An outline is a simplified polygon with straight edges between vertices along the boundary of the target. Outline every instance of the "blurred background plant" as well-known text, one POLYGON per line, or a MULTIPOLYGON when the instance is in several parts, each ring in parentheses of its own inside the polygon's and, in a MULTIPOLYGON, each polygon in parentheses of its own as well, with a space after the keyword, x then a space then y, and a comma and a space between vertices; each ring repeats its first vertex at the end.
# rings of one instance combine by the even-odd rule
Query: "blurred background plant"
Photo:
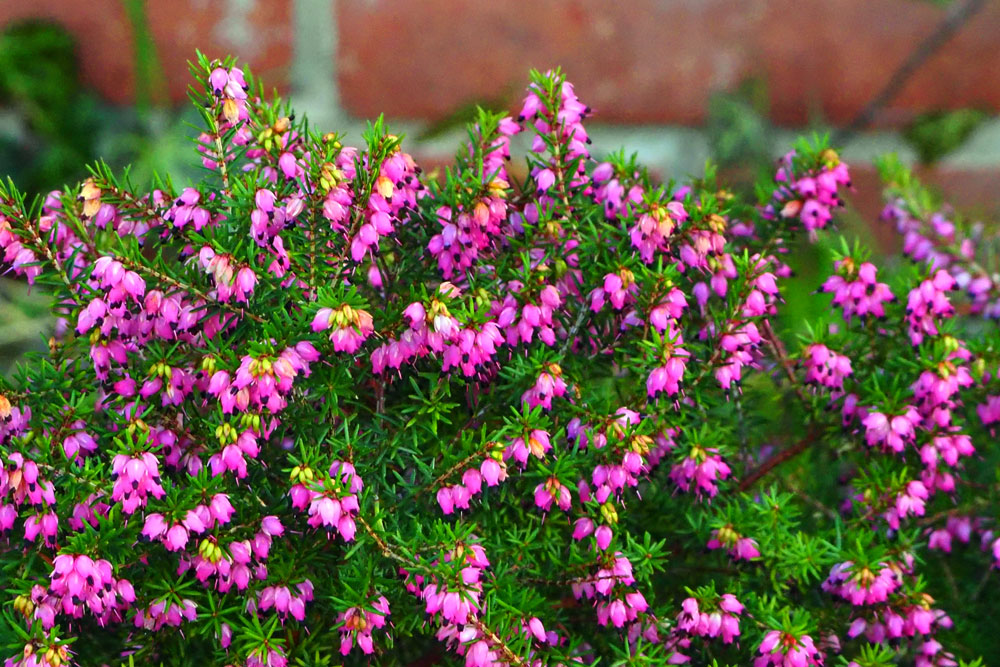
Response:
MULTIPOLYGON (((706 130, 712 159, 728 172, 728 180, 748 187, 773 169, 773 162, 791 143, 791 139, 769 120, 769 93, 767 80, 750 76, 732 90, 715 92, 708 100, 706 130)), ((832 135, 836 144, 841 146, 867 128, 878 114, 900 93, 915 74, 948 40, 986 6, 988 0, 916 0, 948 8, 937 27, 917 43, 880 89, 846 126, 837 129, 817 111, 811 114, 809 126, 801 131, 832 135)), ((931 109, 915 115, 900 131, 905 147, 913 152, 920 167, 929 169, 961 148, 991 116, 989 112, 977 108, 931 109)), ((833 260, 833 249, 822 244, 800 243, 790 258, 792 269, 805 280, 789 281, 782 292, 788 305, 780 312, 779 327, 804 335, 806 321, 816 320, 824 306, 811 296, 808 285, 819 285, 833 260)), ((888 249, 873 235, 873 223, 849 203, 842 220, 846 234, 856 238, 869 248, 883 251, 880 262, 888 249)))
MULTIPOLYGON (((156 92, 162 90, 162 74, 145 12, 145 0, 124 0, 134 37, 133 56, 138 79, 134 105, 116 106, 104 102, 81 84, 76 40, 64 27, 49 21, 27 20, 7 26, 0 35, 0 172, 31 198, 43 198, 50 191, 77 183, 87 176, 87 167, 100 158, 118 170, 130 164, 130 177, 137 183, 151 183, 155 173, 169 172, 180 184, 196 176, 188 125, 198 118, 188 104, 175 111, 164 104, 156 92)), ((16 360, 26 351, 43 348, 52 326, 45 293, 28 290, 24 283, 0 277, 0 373, 7 374, 16 360)))

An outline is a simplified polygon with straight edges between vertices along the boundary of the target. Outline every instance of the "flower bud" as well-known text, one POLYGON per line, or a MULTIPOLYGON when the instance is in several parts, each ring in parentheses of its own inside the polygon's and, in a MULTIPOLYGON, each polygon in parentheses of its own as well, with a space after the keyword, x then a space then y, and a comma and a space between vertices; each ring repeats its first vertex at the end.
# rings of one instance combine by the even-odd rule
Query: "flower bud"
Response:
POLYGON ((985 360, 981 357, 977 357, 970 366, 970 372, 973 378, 977 382, 981 382, 984 376, 986 369, 985 360))
POLYGON ((614 504, 609 501, 607 501, 601 505, 600 510, 602 517, 606 523, 613 525, 617 524, 618 520, 618 514, 614 504))
POLYGON ((213 356, 210 355, 203 358, 201 364, 201 368, 206 374, 210 376, 214 374, 216 370, 217 366, 217 359, 213 356))

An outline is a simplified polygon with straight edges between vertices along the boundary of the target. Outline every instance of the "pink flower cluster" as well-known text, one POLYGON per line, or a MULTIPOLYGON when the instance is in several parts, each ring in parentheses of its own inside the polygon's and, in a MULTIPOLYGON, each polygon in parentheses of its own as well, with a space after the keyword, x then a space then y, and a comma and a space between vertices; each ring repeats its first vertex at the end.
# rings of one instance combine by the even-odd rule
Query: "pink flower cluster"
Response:
MULTIPOLYGON (((506 170, 506 160, 510 155, 510 138, 521 131, 520 125, 508 116, 499 121, 494 133, 484 135, 482 127, 477 126, 477 143, 483 162, 481 177, 482 189, 466 206, 454 210, 446 205, 437 209, 437 218, 442 227, 441 232, 433 236, 428 244, 428 250, 437 260, 439 269, 445 279, 450 280, 460 276, 476 262, 481 255, 501 240, 507 222, 508 208, 505 195, 509 180, 506 170)), ((475 154, 477 146, 469 144, 470 158, 475 154)))
POLYGON ((552 449, 549 433, 541 429, 530 429, 513 439, 503 452, 504 461, 513 457, 523 468, 527 463, 529 455, 539 459, 544 459, 546 454, 552 449))
POLYGON ((207 587, 210 580, 214 580, 213 587, 220 592, 230 591, 234 585, 238 591, 246 590, 253 579, 263 581, 267 579, 268 573, 265 563, 268 557, 274 537, 281 536, 284 532, 283 526, 277 516, 265 516, 261 523, 261 527, 252 538, 229 542, 224 548, 219 546, 218 541, 214 536, 205 537, 200 543, 197 554, 193 556, 182 555, 178 571, 184 572, 192 568, 198 581, 207 587), (252 562, 255 557, 258 563, 252 562))
POLYGON ((401 221, 404 211, 415 208, 417 199, 423 197, 426 193, 416 175, 417 166, 409 155, 397 149, 393 154, 382 160, 373 190, 369 193, 364 211, 364 221, 352 239, 350 245, 352 258, 357 262, 378 251, 379 239, 395 233, 395 225, 401 221))
POLYGON ((453 624, 459 626, 466 625, 481 612, 482 574, 490 565, 484 550, 480 544, 465 544, 457 547, 445 555, 444 563, 453 568, 457 566, 459 576, 457 584, 440 582, 434 577, 427 579, 421 575, 416 575, 408 579, 407 589, 424 600, 426 613, 433 618, 440 616, 441 625, 453 624))
POLYGON ((734 322, 732 328, 721 336, 719 345, 724 357, 724 363, 716 368, 714 376, 723 389, 730 390, 734 383, 738 386, 742 379, 744 368, 754 364, 756 351, 763 340, 757 327, 753 320, 743 322, 734 322))
POLYGON ((334 351, 354 354, 374 331, 374 327, 371 314, 361 309, 356 309, 347 304, 343 304, 337 308, 319 308, 312 322, 311 327, 314 332, 332 329, 330 336, 334 351))
POLYGON ((719 298, 724 298, 728 292, 728 283, 738 275, 732 256, 727 250, 727 240, 723 233, 728 223, 722 216, 713 215, 696 227, 688 229, 683 238, 678 240, 679 246, 677 267, 683 273, 693 270, 708 277, 707 281, 703 280, 695 283, 692 292, 700 308, 704 308, 714 293, 719 298))
MULTIPOLYGON (((24 516, 24 540, 31 542, 42 536, 44 543, 54 547, 59 521, 54 509, 56 504, 55 487, 51 482, 45 479, 36 463, 19 452, 6 453, 0 451, 0 536, 12 530, 22 508, 29 509, 33 514, 24 516), (5 504, 6 499, 13 502, 5 504)), ((9 416, 9 422, 5 429, 9 435, 22 432, 30 417, 30 412, 16 412, 14 407, 9 416)))
POLYGON ((314 588, 312 582, 308 579, 304 579, 291 589, 286 585, 270 585, 257 592, 257 599, 251 598, 247 601, 247 611, 253 613, 257 610, 264 612, 274 609, 284 622, 289 616, 301 622, 305 620, 306 612, 306 604, 312 601, 314 588))
POLYGON ((835 262, 836 273, 832 275, 823 283, 822 291, 834 294, 833 305, 842 308, 844 319, 849 321, 854 315, 862 319, 870 315, 879 318, 885 317, 885 304, 894 301, 895 297, 886 283, 877 282, 877 268, 868 261, 857 265, 852 258, 846 257, 835 262))
POLYGON ((369 655, 374 652, 374 647, 372 635, 373 630, 384 628, 387 622, 387 618, 390 614, 388 600, 383 596, 378 596, 364 608, 358 607, 352 607, 337 615, 337 620, 341 634, 340 653, 345 656, 349 654, 356 642, 364 654, 369 655))
POLYGON ((881 412, 870 411, 861 421, 865 429, 865 439, 869 446, 881 445, 883 450, 902 453, 906 445, 914 442, 916 429, 921 423, 921 417, 917 409, 908 405, 903 413, 894 415, 881 412))
POLYGON ((692 491, 700 496, 704 493, 710 498, 714 497, 718 492, 718 482, 727 479, 731 473, 731 468, 722 458, 717 448, 705 447, 692 443, 689 450, 680 462, 673 465, 669 474, 670 479, 682 490, 686 492, 692 491))
MULTIPOLYGON (((592 181, 595 187, 593 195, 595 200, 603 204, 607 219, 611 220, 626 214, 629 208, 639 204, 643 201, 644 188, 637 182, 640 176, 639 172, 625 173, 617 173, 614 163, 602 162, 595 167, 591 175, 592 181)), ((658 231, 662 234, 663 228, 662 221, 657 220, 658 231)))
POLYGON ((911 480, 905 484, 904 488, 896 495, 894 503, 889 507, 883 515, 890 528, 898 531, 900 524, 900 520, 910 516, 924 516, 926 503, 930 493, 924 483, 919 480, 911 480))
POLYGON ((875 567, 857 566, 850 560, 834 565, 828 578, 822 585, 823 590, 846 599, 856 606, 869 605, 885 602, 892 593, 901 586, 901 578, 899 570, 890 564, 882 563, 875 567))
POLYGON ((971 312, 994 318, 1000 316, 1000 281, 977 261, 976 255, 984 240, 985 226, 981 223, 974 224, 966 233, 960 230, 947 211, 937 211, 923 218, 913 214, 904 199, 894 198, 886 204, 881 215, 882 219, 895 225, 897 232, 903 236, 903 252, 915 261, 926 263, 932 271, 945 270, 955 279, 957 287, 964 290, 970 302, 971 312))
POLYGON ((662 364, 653 368, 646 380, 647 393, 650 398, 656 398, 658 394, 664 393, 668 396, 676 396, 680 391, 681 385, 690 354, 682 346, 684 342, 680 331, 674 321, 670 321, 663 335, 657 363, 662 364))
POLYGON ((775 179, 779 186, 775 193, 775 200, 770 209, 772 215, 776 212, 781 218, 797 221, 811 234, 825 227, 832 218, 832 210, 843 205, 838 193, 841 186, 850 187, 851 181, 846 163, 842 162, 831 150, 820 156, 821 164, 803 174, 799 175, 794 163, 796 156, 794 151, 785 155, 782 159, 775 179))
POLYGON ((358 495, 364 487, 363 481, 350 462, 334 461, 330 467, 328 477, 321 481, 314 479, 311 469, 297 466, 292 472, 292 479, 294 483, 289 492, 293 508, 301 511, 308 510, 308 524, 315 528, 323 526, 328 530, 335 529, 345 541, 353 541, 357 529, 354 517, 359 508, 358 495))
POLYGON ((809 635, 796 636, 789 633, 777 630, 771 630, 764 637, 758 649, 761 655, 754 660, 754 667, 766 667, 770 665, 777 667, 806 667, 812 665, 823 665, 824 657, 809 635))
MULTIPOLYGON (((496 486, 507 478, 507 466, 506 461, 512 457, 519 462, 522 468, 527 465, 529 454, 543 460, 546 453, 551 450, 549 435, 545 430, 533 429, 515 438, 506 447, 497 445, 484 459, 478 469, 472 466, 464 471, 461 484, 443 486, 437 490, 436 499, 443 513, 447 515, 453 513, 455 509, 468 509, 470 500, 481 492, 484 480, 489 487, 496 486)), ((537 488, 535 494, 536 503, 547 511, 554 500, 564 509, 568 509, 569 490, 557 480, 553 479, 537 488)))
POLYGON ((55 623, 57 613, 78 619, 87 611, 98 619, 101 625, 122 620, 124 613, 136 599, 132 585, 127 579, 115 577, 111 563, 103 559, 95 560, 86 555, 62 554, 54 559, 47 595, 36 603, 35 614, 46 628, 51 628, 55 623))
POLYGON ((144 539, 161 541, 168 551, 180 551, 185 548, 192 534, 196 535, 205 533, 217 526, 225 525, 230 522, 235 511, 226 494, 216 494, 207 505, 201 504, 185 512, 175 511, 175 516, 183 515, 183 519, 170 521, 161 513, 151 513, 146 515, 141 535, 144 539))
POLYGON ((209 393, 218 397, 225 414, 232 413, 234 408, 240 411, 246 411, 252 406, 259 411, 266 407, 272 413, 280 412, 287 404, 285 396, 291 391, 295 377, 300 373, 307 377, 310 373, 309 365, 319 359, 320 355, 309 341, 303 341, 292 347, 288 347, 275 357, 269 355, 257 357, 244 355, 233 379, 226 370, 215 371, 208 388, 209 393))
POLYGON ((534 153, 542 154, 547 148, 544 137, 550 137, 564 152, 554 153, 548 164, 534 166, 531 171, 542 205, 550 203, 551 191, 557 180, 557 173, 567 169, 567 165, 575 165, 575 172, 566 175, 571 177, 570 186, 577 187, 588 181, 585 171, 585 162, 589 155, 587 147, 589 138, 582 122, 591 109, 578 100, 571 82, 563 81, 555 92, 555 99, 550 99, 547 91, 534 82, 530 85, 518 119, 526 128, 529 123, 535 132, 531 148, 534 153))
POLYGON ((534 493, 534 504, 544 512, 549 512, 554 504, 564 511, 568 511, 572 504, 572 497, 570 489, 559 481, 557 477, 552 476, 542 483, 536 486, 534 493))
POLYGON ((639 287, 635 281, 635 277, 632 271, 622 267, 617 273, 608 273, 604 278, 603 284, 593 290, 590 294, 590 307, 593 312, 600 312, 604 307, 609 300, 614 310, 619 311, 635 302, 635 296, 639 291, 639 287))
POLYGON ((951 554, 953 539, 956 539, 963 543, 968 544, 971 538, 973 529, 973 522, 969 517, 949 516, 943 528, 935 529, 929 529, 928 549, 937 549, 951 554))
POLYGON ((712 537, 707 543, 707 548, 711 550, 725 548, 733 559, 750 561, 761 556, 756 541, 752 538, 740 535, 731 525, 727 525, 712 531, 712 537))
POLYGON ((25 276, 28 284, 32 284, 41 272, 42 268, 34 251, 23 243, 21 238, 14 233, 7 218, 0 214, 0 247, 3 251, 2 259, 5 264, 9 265, 16 275, 25 276))
POLYGON ((235 296, 237 302, 248 303, 249 299, 258 280, 253 270, 247 265, 239 266, 231 255, 216 252, 209 246, 204 246, 199 253, 198 258, 200 265, 205 272, 213 277, 215 285, 215 297, 221 302, 225 303, 235 296))
POLYGON ((928 637, 932 635, 940 628, 946 629, 952 627, 952 621, 943 611, 932 608, 933 600, 922 593, 917 603, 905 604, 899 607, 887 606, 869 616, 858 617, 852 623, 847 634, 852 638, 864 634, 869 641, 879 643, 886 641, 919 636, 928 637))
POLYGON ((461 479, 461 483, 443 486, 437 490, 436 498, 443 514, 451 514, 457 509, 468 509, 470 500, 481 492, 484 480, 489 487, 496 486, 507 478, 507 466, 502 457, 503 448, 494 447, 493 451, 489 452, 478 468, 470 467, 465 470, 461 479))
POLYGON ((635 224, 629 231, 632 246, 639 250, 641 260, 648 264, 653 262, 657 252, 664 253, 668 250, 670 241, 677 227, 686 221, 688 216, 682 203, 674 200, 662 206, 655 201, 649 206, 649 210, 641 213, 636 220, 635 224))
POLYGON ((743 613, 744 607, 733 594, 725 593, 714 604, 714 609, 710 606, 704 606, 711 611, 706 611, 700 608, 698 600, 692 596, 682 601, 682 609, 677 618, 677 627, 690 635, 713 638, 721 636, 724 644, 732 643, 740 634, 739 617, 743 613))
POLYGON ((937 320, 951 318, 954 314, 954 308, 947 296, 947 292, 954 289, 956 285, 954 278, 944 270, 937 270, 932 277, 924 281, 909 293, 907 303, 907 320, 911 340, 914 345, 919 345, 927 335, 934 336, 938 335, 937 320))
MULTIPOLYGON (((200 232, 204 228, 212 223, 210 211, 203 206, 199 206, 203 195, 196 189, 189 186, 183 190, 162 215, 163 219, 171 224, 174 229, 183 229, 190 224, 196 232, 200 232)), ((114 207, 109 204, 104 204, 98 217, 106 211, 109 217, 114 214, 114 207)), ((214 199, 214 193, 210 193, 209 198, 214 199)))
POLYGON ((805 383, 817 385, 831 390, 831 397, 836 398, 842 394, 844 380, 852 375, 851 361, 847 356, 836 353, 823 344, 815 343, 806 346, 802 354, 803 364, 805 370, 805 383))
POLYGON ((244 479, 248 473, 247 457, 251 459, 256 459, 260 452, 258 437, 264 434, 248 429, 239 432, 229 424, 225 423, 216 428, 216 436, 222 449, 208 458, 208 465, 214 478, 226 472, 234 472, 236 479, 244 479))
POLYGON ((194 622, 197 617, 197 605, 194 601, 185 598, 178 603, 164 597, 153 601, 146 609, 137 609, 133 621, 134 627, 152 631, 160 631, 164 626, 179 627, 185 622, 194 622))
POLYGON ((558 364, 550 363, 545 365, 545 369, 538 376, 534 385, 522 395, 522 403, 526 403, 530 409, 540 405, 547 410, 552 410, 552 398, 565 396, 567 384, 563 378, 562 369, 558 364))
POLYGON ((156 498, 164 498, 165 492, 160 483, 159 465, 156 456, 148 451, 140 455, 129 456, 125 454, 116 455, 112 462, 112 478, 115 482, 112 493, 112 501, 121 502, 123 512, 130 514, 134 513, 137 509, 145 507, 147 495, 151 495, 156 498))
POLYGON ((516 280, 507 282, 505 296, 502 302, 494 302, 490 313, 496 316, 496 324, 502 330, 505 341, 511 347, 521 344, 530 344, 537 333, 539 339, 547 345, 554 346, 556 339, 554 313, 563 303, 563 299, 558 289, 551 285, 543 285, 532 299, 521 282, 516 280))
POLYGON ((619 551, 607 557, 607 562, 598 569, 594 576, 575 580, 571 586, 574 596, 578 599, 594 600, 598 623, 603 626, 610 624, 618 629, 635 622, 648 610, 648 604, 640 592, 631 588, 635 583, 631 562, 619 551))
POLYGON ((234 67, 227 69, 217 66, 211 73, 208 81, 211 91, 222 103, 222 114, 229 123, 234 124, 241 121, 246 121, 249 117, 247 106, 247 92, 249 88, 244 77, 243 72, 240 68, 234 67))
POLYGON ((376 374, 381 374, 388 368, 399 369, 405 363, 436 354, 441 357, 443 372, 458 367, 465 377, 473 377, 494 358, 504 341, 503 334, 496 321, 489 320, 481 324, 464 325, 448 310, 448 302, 461 296, 461 289, 445 281, 438 288, 428 307, 419 302, 412 303, 404 310, 404 316, 409 322, 409 328, 398 337, 386 336, 387 342, 372 352, 371 358, 373 370, 376 374))

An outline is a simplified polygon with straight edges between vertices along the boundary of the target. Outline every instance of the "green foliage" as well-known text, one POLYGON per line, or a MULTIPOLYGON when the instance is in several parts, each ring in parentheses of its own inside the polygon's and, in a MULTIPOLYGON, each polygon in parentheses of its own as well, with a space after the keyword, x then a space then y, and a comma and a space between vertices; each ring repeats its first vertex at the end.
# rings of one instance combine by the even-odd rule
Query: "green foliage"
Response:
MULTIPOLYGON (((459 663, 475 639, 509 664, 674 664, 747 664, 772 648, 783 651, 815 642, 832 663, 836 636, 843 658, 871 667, 915 660, 931 628, 959 658, 998 655, 996 638, 976 625, 997 593, 989 555, 956 539, 954 558, 928 546, 928 534, 961 512, 994 530, 999 455, 975 410, 1000 389, 996 325, 973 317, 936 317, 924 340, 912 345, 909 294, 931 274, 920 264, 878 273, 893 290, 882 317, 846 318, 822 295, 805 324, 778 320, 782 289, 817 290, 831 270, 853 282, 871 255, 823 226, 807 227, 819 249, 798 245, 811 180, 847 185, 845 168, 823 135, 806 139, 746 198, 721 186, 713 166, 691 184, 655 184, 636 160, 617 153, 601 164, 562 127, 563 76, 533 72, 531 91, 548 120, 522 128, 536 141, 523 182, 508 182, 501 115, 481 110, 455 165, 425 181, 382 117, 369 125, 357 152, 310 127, 250 76, 199 54, 191 96, 204 123, 195 158, 215 165, 189 190, 176 178, 160 178, 149 195, 135 176, 98 162, 81 188, 68 188, 42 208, 9 185, 0 187, 4 243, 18 251, 18 268, 49 294, 68 331, 0 385, 9 415, 0 425, 4 501, 18 504, 12 539, 1 542, 5 586, 0 639, 9 653, 68 644, 82 665, 161 664, 283 664, 270 650, 299 665, 338 665, 346 611, 373 612, 383 594, 391 607, 389 623, 375 634, 375 657, 348 655, 357 664, 459 663), (137 599, 112 623, 91 609, 56 614, 62 628, 43 628, 30 607, 57 595, 55 559, 80 554, 106 559, 115 577, 133 582, 137 599), (881 411, 894 418, 938 407, 915 397, 923 372, 945 380, 974 373, 898 452, 877 442, 862 417, 881 411), (449 219, 466 224, 496 218, 472 265, 448 274, 453 256, 434 252, 449 219), (931 613, 927 631, 898 632, 891 643, 847 634, 854 624, 891 614, 931 613), (156 492, 127 510, 121 460, 156 460, 156 492), (683 626, 691 598, 707 613, 740 615, 732 642, 683 626), (976 436, 977 456, 931 470, 926 448, 967 433, 976 436), (268 588, 315 586, 297 621, 263 607, 268 588), (808 377, 819 344, 852 363, 837 384, 808 377), (42 505, 62 522, 26 549, 19 540, 42 505), (864 587, 883 574, 894 583, 884 599, 853 604, 846 581, 864 587), (501 472, 462 507, 451 493, 492 464, 501 472), (254 542, 253 571, 240 586, 228 584, 237 552, 254 542), (919 499, 914 489, 945 469, 963 484, 919 499), (219 493, 233 499, 233 517, 194 526, 219 493), (652 389, 653 373, 682 361, 675 389, 652 389), (193 616, 148 631, 158 604, 193 616), (53 483, 53 501, 24 502, 25 486, 53 483), (93 437, 95 450, 79 457, 66 442, 84 433, 93 437), (224 296, 244 270, 254 278, 248 294, 224 296), (193 202, 206 214, 198 226, 179 212, 193 202), (613 180, 629 198, 617 211, 609 195, 613 180), (478 613, 457 622, 459 604, 472 601, 478 613), (559 640, 527 632, 536 619, 559 640), (263 532, 270 520, 280 521, 281 535, 263 532), (362 227, 384 227, 366 242, 362 227), (655 233, 663 242, 643 255, 655 233), (454 594, 434 609, 438 592, 454 594)), ((924 218, 934 214, 934 202, 898 160, 881 164, 894 204, 924 218)), ((831 209, 839 203, 837 187, 826 184, 831 209)))
POLYGON ((708 114, 706 130, 714 159, 724 166, 744 166, 758 167, 771 162, 773 140, 770 122, 768 118, 768 93, 766 83, 761 79, 747 79, 733 92, 717 92, 710 97, 707 108, 708 114))
POLYGON ((0 146, 0 170, 14 177, 28 191, 35 192, 77 179, 82 175, 82 165, 93 158, 96 130, 99 122, 96 100, 81 88, 76 60, 76 44, 68 32, 54 24, 38 21, 27 21, 9 26, 0 35, 0 102, 18 111, 23 121, 22 137, 14 136, 0 146), (28 137, 36 137, 35 143, 28 137))
POLYGON ((958 109, 950 111, 939 111, 924 113, 917 117, 903 132, 904 137, 917 153, 918 157, 923 164, 934 164, 962 146, 978 127, 991 116, 980 109, 958 109))

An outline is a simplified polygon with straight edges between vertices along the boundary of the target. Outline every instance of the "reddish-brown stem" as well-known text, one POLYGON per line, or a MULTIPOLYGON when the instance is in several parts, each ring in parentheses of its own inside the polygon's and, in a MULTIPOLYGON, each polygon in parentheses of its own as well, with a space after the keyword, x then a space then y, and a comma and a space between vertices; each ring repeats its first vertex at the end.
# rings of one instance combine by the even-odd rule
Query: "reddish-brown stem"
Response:
POLYGON ((757 481, 766 475, 773 469, 779 465, 797 456, 806 450, 812 444, 816 437, 815 430, 809 432, 803 439, 772 456, 755 469, 745 476, 736 489, 741 492, 745 491, 752 487, 757 481))

